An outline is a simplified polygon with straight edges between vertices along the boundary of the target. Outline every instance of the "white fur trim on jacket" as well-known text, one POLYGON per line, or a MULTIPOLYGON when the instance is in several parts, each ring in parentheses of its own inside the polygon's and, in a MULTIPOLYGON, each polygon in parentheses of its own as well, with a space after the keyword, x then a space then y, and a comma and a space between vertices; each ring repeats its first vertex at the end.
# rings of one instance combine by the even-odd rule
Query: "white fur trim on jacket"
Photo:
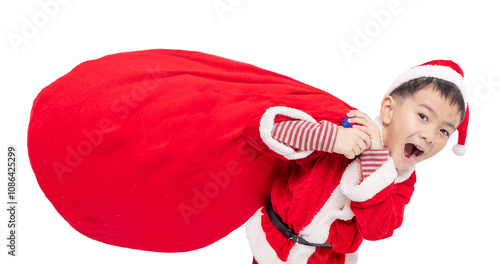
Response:
POLYGON ((412 166, 410 169, 401 175, 398 175, 395 181, 396 184, 402 183, 403 182, 410 178, 410 177, 414 171, 415 170, 415 166, 412 166))
POLYGON ((286 262, 282 261, 266 239, 266 235, 262 228, 261 221, 262 215, 262 207, 252 217, 246 225, 246 231, 247 237, 250 243, 252 252, 254 257, 259 264, 306 264, 310 256, 315 252, 316 248, 299 244, 295 244, 290 251, 286 262))
POLYGON ((345 263, 346 264, 357 264, 358 262, 358 251, 355 252, 351 254, 346 254, 345 263))
POLYGON ((353 201, 362 202, 369 200, 371 198, 394 182, 397 176, 397 172, 393 160, 389 157, 387 161, 378 169, 360 183, 359 182, 358 162, 351 162, 346 169, 341 180, 340 185, 342 191, 347 197, 353 201))
POLYGON ((266 110, 261 119, 259 129, 260 135, 264 143, 272 150, 290 160, 294 160, 304 158, 310 155, 313 151, 309 151, 297 150, 280 142, 276 140, 272 137, 272 131, 275 123, 274 120, 277 115, 281 115, 289 117, 296 119, 304 120, 316 123, 316 120, 305 112, 293 108, 281 106, 275 106, 277 107, 272 107, 266 110))
POLYGON ((310 223, 303 230, 299 232, 299 235, 309 242, 321 244, 327 242, 330 227, 333 222, 338 219, 346 221, 352 219, 354 215, 350 207, 350 201, 342 192, 339 187, 337 187, 320 210, 314 217, 310 223))

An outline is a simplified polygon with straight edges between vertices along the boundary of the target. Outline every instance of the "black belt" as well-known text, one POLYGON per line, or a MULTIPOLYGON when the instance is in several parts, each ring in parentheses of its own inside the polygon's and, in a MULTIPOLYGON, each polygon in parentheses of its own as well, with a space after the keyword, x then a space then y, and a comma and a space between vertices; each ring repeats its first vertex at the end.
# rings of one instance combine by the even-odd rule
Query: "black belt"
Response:
POLYGON ((271 203, 269 203, 266 207, 266 211, 269 218, 275 227, 287 238, 295 243, 298 243, 304 245, 318 247, 331 247, 331 244, 327 243, 320 244, 312 243, 309 242, 299 236, 284 223, 279 215, 276 214, 273 209, 271 203))

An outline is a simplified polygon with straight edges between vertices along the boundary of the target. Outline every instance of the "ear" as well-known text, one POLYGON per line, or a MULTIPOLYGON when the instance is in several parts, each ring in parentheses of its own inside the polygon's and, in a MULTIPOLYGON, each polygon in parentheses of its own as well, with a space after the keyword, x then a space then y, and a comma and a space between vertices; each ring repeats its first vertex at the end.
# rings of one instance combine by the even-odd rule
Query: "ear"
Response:
POLYGON ((395 99, 391 96, 385 96, 381 103, 380 114, 382 121, 384 125, 389 125, 393 117, 393 114, 396 103, 395 99))

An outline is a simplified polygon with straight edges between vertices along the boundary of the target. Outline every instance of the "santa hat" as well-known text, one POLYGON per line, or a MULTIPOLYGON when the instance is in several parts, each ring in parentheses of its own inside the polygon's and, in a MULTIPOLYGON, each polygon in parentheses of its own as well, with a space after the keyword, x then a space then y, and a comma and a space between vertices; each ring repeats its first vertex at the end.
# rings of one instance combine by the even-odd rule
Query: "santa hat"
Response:
POLYGON ((398 87, 405 82, 422 77, 432 77, 448 81, 456 85, 460 90, 464 99, 465 107, 466 105, 465 117, 457 129, 458 133, 458 144, 452 147, 452 149, 455 154, 460 156, 465 154, 466 151, 465 142, 467 134, 467 129, 469 117, 469 109, 467 101, 465 85, 463 72, 459 65, 450 60, 434 60, 414 67, 397 77, 396 79, 387 91, 385 96, 389 95, 398 87))

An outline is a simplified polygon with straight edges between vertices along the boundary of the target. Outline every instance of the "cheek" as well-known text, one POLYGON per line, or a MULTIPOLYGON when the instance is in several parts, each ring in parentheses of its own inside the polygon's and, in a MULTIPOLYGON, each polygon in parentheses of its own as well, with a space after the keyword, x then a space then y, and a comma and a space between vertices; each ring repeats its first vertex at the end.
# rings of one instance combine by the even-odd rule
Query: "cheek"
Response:
POLYGON ((406 137, 401 135, 405 135, 408 136, 406 135, 412 134, 418 129, 420 125, 417 119, 411 114, 406 114, 403 116, 398 116, 397 121, 394 128, 395 135, 399 136, 403 138, 406 137))
POLYGON ((407 139, 409 132, 406 126, 407 124, 403 125, 398 125, 393 128, 390 139, 391 139, 392 145, 395 147, 403 147, 402 145, 405 140, 407 139))

